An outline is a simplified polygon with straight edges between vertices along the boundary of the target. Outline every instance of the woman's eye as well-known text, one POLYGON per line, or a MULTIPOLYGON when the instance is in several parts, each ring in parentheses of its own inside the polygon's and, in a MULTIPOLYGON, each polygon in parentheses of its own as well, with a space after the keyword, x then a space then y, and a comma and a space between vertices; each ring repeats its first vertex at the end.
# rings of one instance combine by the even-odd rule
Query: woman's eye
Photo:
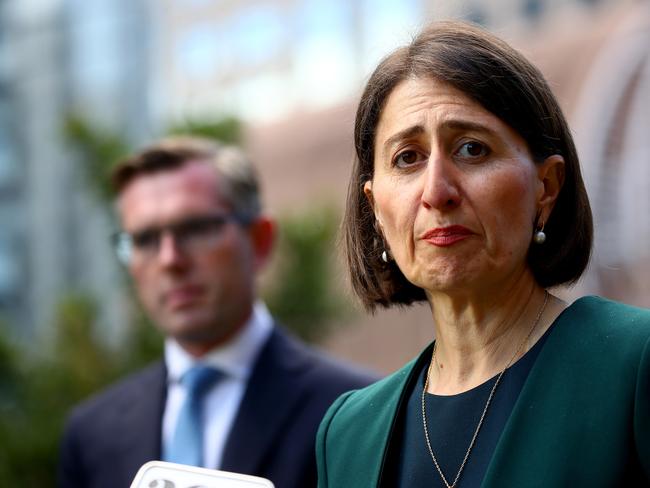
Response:
POLYGON ((488 148, 483 144, 479 142, 474 141, 470 141, 465 143, 461 145, 457 153, 460 157, 467 158, 478 158, 484 156, 488 154, 488 148))
POLYGON ((399 167, 409 166, 415 163, 419 160, 419 156, 417 152, 412 150, 408 150, 402 152, 397 155, 394 161, 394 164, 399 167))

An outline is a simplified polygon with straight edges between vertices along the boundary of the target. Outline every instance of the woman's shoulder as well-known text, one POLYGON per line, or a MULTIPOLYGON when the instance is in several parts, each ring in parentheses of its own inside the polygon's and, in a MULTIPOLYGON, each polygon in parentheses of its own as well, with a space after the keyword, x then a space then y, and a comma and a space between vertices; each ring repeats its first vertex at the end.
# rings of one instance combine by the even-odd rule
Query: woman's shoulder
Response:
POLYGON ((650 309, 638 307, 596 296, 586 296, 578 299, 568 307, 564 314, 568 320, 587 327, 593 332, 599 332, 624 337, 650 337, 650 309))
POLYGON ((316 443, 316 453, 319 469, 319 487, 322 480, 328 480, 323 486, 363 486, 375 485, 367 480, 367 473, 379 473, 383 449, 389 437, 400 401, 414 369, 419 364, 423 354, 417 359, 412 361, 394 373, 365 388, 348 392, 337 399, 327 412, 319 427, 316 443), (355 477, 364 476, 364 481, 355 477))
POLYGON ((395 372, 366 387, 348 392, 338 398, 330 408, 326 415, 325 419, 328 423, 334 420, 338 424, 345 424, 349 421, 356 422, 360 419, 375 419, 384 415, 390 417, 396 409, 402 394, 415 368, 423 356, 428 355, 431 345, 417 357, 395 372))
POLYGON ((575 301, 558 318, 549 338, 549 349, 554 351, 555 356, 560 357, 562 351, 575 357, 582 355, 598 362, 606 362, 611 365, 618 364, 628 367, 634 367, 643 357, 650 356, 650 310, 625 304, 596 296, 586 296, 575 301))
POLYGON ((389 437, 400 401, 414 370, 430 348, 419 357, 397 371, 369 386, 346 393, 337 399, 327 412, 320 425, 316 441, 316 454, 319 476, 319 486, 377 486, 376 476, 380 473, 382 456, 389 437))
POLYGON ((350 392, 346 395, 344 405, 339 406, 345 410, 353 413, 360 410, 365 411, 369 408, 385 405, 400 394, 408 379, 417 360, 417 358, 411 361, 397 371, 366 387, 350 392))

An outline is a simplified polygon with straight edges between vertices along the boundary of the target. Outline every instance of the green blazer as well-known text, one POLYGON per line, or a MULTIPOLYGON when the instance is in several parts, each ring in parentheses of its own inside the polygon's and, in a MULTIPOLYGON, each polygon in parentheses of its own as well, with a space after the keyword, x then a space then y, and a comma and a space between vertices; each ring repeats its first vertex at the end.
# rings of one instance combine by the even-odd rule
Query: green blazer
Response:
MULTIPOLYGON (((596 297, 586 297, 576 301, 560 315, 540 352, 500 437, 483 482, 482 487, 616 487, 634 475, 641 478, 635 486, 650 486, 650 310, 635 308, 596 297)), ((428 361, 430 346, 421 356, 390 376, 366 388, 344 394, 330 408, 320 425, 316 448, 320 488, 374 488, 382 486, 382 475, 398 412, 406 403, 405 387, 414 374, 418 361, 428 361)))

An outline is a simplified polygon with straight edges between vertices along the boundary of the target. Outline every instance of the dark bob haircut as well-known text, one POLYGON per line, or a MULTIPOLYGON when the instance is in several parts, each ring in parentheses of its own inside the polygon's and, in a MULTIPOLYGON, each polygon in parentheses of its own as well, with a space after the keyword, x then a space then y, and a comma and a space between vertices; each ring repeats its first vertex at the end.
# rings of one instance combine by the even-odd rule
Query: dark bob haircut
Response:
POLYGON ((363 191, 364 182, 374 179, 374 145, 376 129, 388 96, 399 83, 409 78, 431 78, 447 83, 477 102, 517 132, 526 142, 535 162, 540 163, 551 155, 560 154, 565 160, 565 180, 552 212, 544 228, 547 238, 545 244, 530 246, 527 258, 528 264, 538 284, 543 287, 573 283, 582 275, 588 263, 592 248, 593 228, 591 210, 579 167, 579 161, 570 131, 558 103, 540 71, 509 45, 479 27, 462 22, 450 21, 435 23, 426 28, 408 45, 398 49, 386 57, 373 72, 364 90, 357 110, 354 133, 356 157, 349 186, 343 230, 343 237, 353 287, 366 308, 372 311, 378 305, 386 307, 426 300, 424 290, 410 283, 394 262, 384 263, 380 257, 384 249, 383 238, 376 227, 374 213, 363 191))

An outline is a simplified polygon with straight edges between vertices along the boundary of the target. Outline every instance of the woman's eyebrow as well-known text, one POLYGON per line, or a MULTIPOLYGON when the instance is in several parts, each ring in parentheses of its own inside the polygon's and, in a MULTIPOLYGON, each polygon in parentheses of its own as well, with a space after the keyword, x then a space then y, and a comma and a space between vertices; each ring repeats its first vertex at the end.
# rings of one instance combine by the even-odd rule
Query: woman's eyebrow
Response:
POLYGON ((441 130, 450 129, 448 130, 463 131, 468 131, 483 132, 495 137, 497 133, 494 129, 487 125, 482 123, 472 121, 457 119, 450 119, 441 123, 438 129, 441 130))
POLYGON ((386 150, 393 145, 402 140, 414 137, 420 135, 425 132, 424 126, 420 125, 414 125, 416 126, 409 127, 398 132, 387 139, 383 144, 384 149, 386 150))
MULTIPOLYGON (((441 123, 438 127, 438 131, 450 130, 459 131, 467 131, 482 132, 492 136, 498 136, 497 131, 485 124, 468 120, 456 119, 449 119, 441 123)), ((404 129, 390 136, 383 144, 384 150, 388 150, 393 145, 403 140, 418 136, 426 132, 423 125, 418 124, 404 129)))

